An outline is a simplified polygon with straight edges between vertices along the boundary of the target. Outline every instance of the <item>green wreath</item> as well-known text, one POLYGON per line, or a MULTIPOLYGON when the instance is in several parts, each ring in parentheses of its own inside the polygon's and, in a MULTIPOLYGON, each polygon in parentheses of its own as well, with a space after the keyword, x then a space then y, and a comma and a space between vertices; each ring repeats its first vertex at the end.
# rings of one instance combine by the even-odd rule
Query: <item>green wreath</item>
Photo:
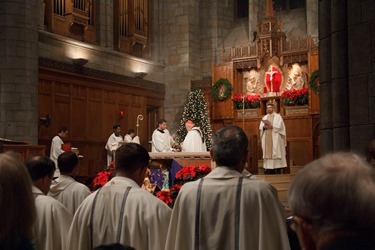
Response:
POLYGON ((309 84, 311 89, 318 94, 319 94, 319 86, 317 82, 316 81, 316 80, 319 76, 319 70, 315 70, 311 75, 309 80, 309 84))
POLYGON ((221 78, 216 82, 213 84, 211 91, 212 95, 216 102, 217 101, 223 101, 231 94, 232 86, 228 79, 226 78, 221 78))

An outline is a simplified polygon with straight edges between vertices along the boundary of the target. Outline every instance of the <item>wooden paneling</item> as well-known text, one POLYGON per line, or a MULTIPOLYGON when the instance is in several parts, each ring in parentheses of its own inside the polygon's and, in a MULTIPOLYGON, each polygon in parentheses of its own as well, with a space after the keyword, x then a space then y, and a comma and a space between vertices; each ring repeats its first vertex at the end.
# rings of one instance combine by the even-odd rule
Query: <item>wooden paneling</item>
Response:
MULTIPOLYGON (((226 100, 220 101, 213 101, 212 106, 212 119, 233 119, 234 115, 232 99, 232 95, 233 91, 232 89, 231 95, 228 96, 226 100)), ((233 64, 232 62, 220 65, 215 65, 213 68, 213 84, 221 78, 227 78, 231 83, 233 88, 233 64)))
MULTIPOLYGON (((63 142, 70 142, 73 146, 78 148, 80 152, 83 156, 80 160, 80 165, 79 176, 93 176, 99 168, 103 168, 106 163, 106 156, 105 145, 108 138, 112 132, 112 127, 115 123, 119 123, 122 129, 122 136, 126 133, 129 128, 137 129, 137 116, 140 114, 144 116, 144 120, 139 122, 139 133, 141 145, 148 147, 148 140, 152 137, 148 134, 146 106, 151 103, 158 114, 161 114, 164 101, 164 92, 160 91, 150 90, 120 83, 97 79, 74 74, 40 68, 39 71, 39 116, 43 118, 46 114, 50 114, 52 118, 51 125, 47 128, 43 126, 39 126, 39 139, 38 144, 46 146, 46 154, 49 155, 50 147, 52 138, 57 134, 57 130, 62 126, 67 126, 69 130, 69 135, 63 142), (125 112, 124 117, 120 119, 119 112, 122 108, 125 112)), ((152 126, 152 130, 156 127, 152 126)))

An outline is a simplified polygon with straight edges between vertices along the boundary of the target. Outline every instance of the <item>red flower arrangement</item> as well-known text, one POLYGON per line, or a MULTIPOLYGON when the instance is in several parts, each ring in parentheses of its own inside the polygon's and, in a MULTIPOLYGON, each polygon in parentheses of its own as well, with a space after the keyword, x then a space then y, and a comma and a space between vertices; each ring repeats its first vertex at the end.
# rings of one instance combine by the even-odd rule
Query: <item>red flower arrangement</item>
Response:
POLYGON ((285 90, 281 95, 281 96, 284 100, 285 107, 286 106, 290 106, 295 105, 300 106, 309 104, 308 103, 308 88, 301 88, 303 89, 299 89, 285 90))
POLYGON ((232 100, 234 103, 235 110, 236 109, 242 109, 243 107, 243 104, 245 104, 245 106, 244 108, 259 108, 260 106, 260 102, 261 98, 259 94, 252 93, 250 94, 245 95, 241 93, 238 93, 233 96, 232 100))
POLYGON ((94 190, 96 190, 100 188, 105 185, 108 181, 114 177, 115 173, 115 166, 114 162, 111 162, 110 167, 109 165, 108 169, 101 171, 98 172, 94 178, 92 183, 93 185, 94 190))
POLYGON ((186 166, 184 167, 176 173, 175 178, 175 184, 171 187, 169 191, 164 190, 157 193, 158 194, 155 195, 173 209, 174 203, 175 201, 181 188, 185 183, 192 181, 197 180, 205 176, 209 173, 211 172, 211 168, 206 165, 202 165, 198 166, 186 166))

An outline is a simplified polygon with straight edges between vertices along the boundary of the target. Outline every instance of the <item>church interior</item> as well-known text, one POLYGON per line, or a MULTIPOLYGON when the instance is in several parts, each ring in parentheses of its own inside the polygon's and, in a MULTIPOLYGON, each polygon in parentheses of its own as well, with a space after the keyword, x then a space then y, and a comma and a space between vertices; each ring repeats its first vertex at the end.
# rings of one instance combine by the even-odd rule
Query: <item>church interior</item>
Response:
MULTIPOLYGON (((373 1, 293 0, 204 0, 183 1, 117 0, 113 1, 83 0, 23 1, 2 1, 0 41, 0 124, 1 150, 15 149, 25 157, 41 153, 49 156, 51 140, 63 125, 69 129, 68 142, 81 153, 79 176, 84 179, 94 176, 106 163, 105 144, 114 124, 119 124, 124 134, 129 129, 135 129, 141 145, 150 151, 150 140, 158 119, 165 118, 172 133, 177 131, 190 92, 200 88, 204 94, 213 133, 225 125, 233 124, 243 128, 250 140, 249 171, 271 181, 275 180, 262 174, 262 151, 259 136, 259 124, 266 111, 266 103, 272 101, 285 122, 288 166, 282 181, 276 180, 285 203, 287 184, 299 168, 322 155, 336 151, 353 151, 361 154, 370 138, 375 137, 375 73, 374 24, 375 18, 372 12, 375 8, 373 1), (244 100, 250 96, 260 98, 253 108, 246 106, 244 100), (298 103, 286 95, 302 94, 305 98, 298 103)), ((210 163, 208 154, 190 159, 210 163)), ((185 165, 186 158, 179 160, 185 165)), ((175 157, 168 154, 164 158, 175 157)))

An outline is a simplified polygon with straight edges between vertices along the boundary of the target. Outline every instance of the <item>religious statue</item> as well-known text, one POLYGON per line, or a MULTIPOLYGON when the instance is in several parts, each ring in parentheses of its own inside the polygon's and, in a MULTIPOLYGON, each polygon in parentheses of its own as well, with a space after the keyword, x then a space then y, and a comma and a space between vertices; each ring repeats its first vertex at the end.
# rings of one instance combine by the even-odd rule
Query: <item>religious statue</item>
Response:
POLYGON ((289 74, 288 82, 286 88, 287 89, 289 90, 294 89, 301 89, 305 87, 306 87, 307 79, 306 75, 302 72, 302 70, 299 66, 293 65, 293 67, 289 74))
POLYGON ((280 88, 282 80, 282 77, 279 69, 274 65, 270 65, 267 71, 266 72, 266 77, 265 81, 266 83, 267 91, 272 93, 276 92, 280 92, 280 88))

